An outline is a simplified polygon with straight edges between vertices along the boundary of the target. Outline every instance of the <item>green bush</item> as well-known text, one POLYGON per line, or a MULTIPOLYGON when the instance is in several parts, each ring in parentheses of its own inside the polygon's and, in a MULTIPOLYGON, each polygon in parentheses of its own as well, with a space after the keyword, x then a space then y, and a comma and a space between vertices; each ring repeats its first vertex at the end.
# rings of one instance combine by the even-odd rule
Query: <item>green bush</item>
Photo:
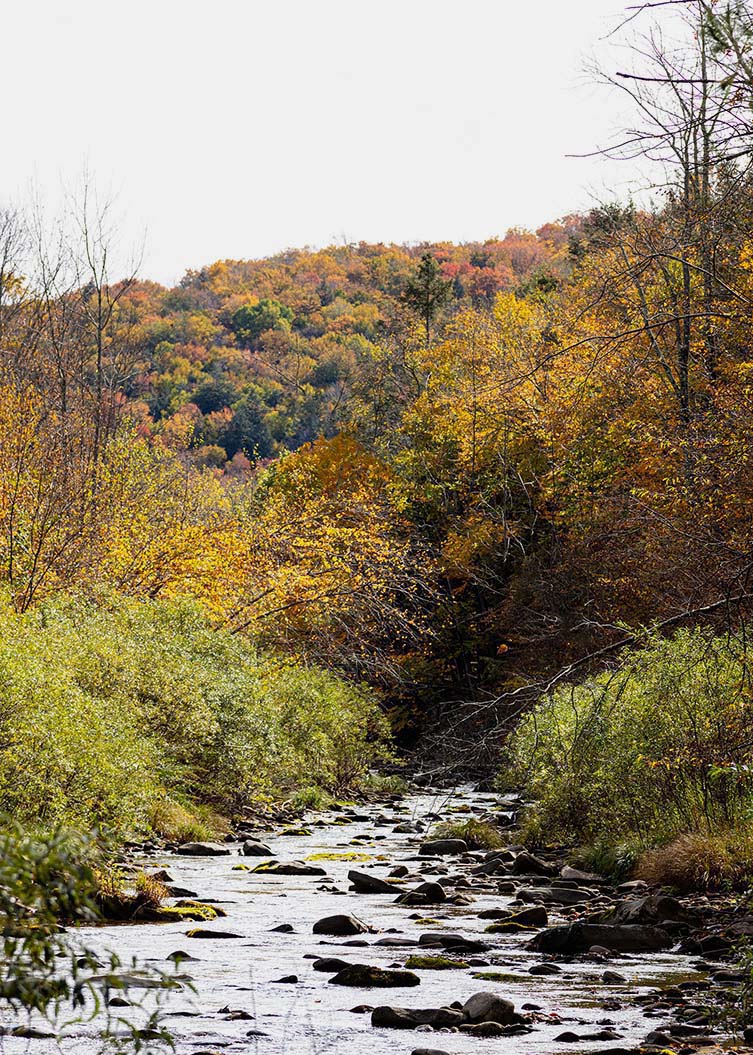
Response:
POLYGON ((387 727, 372 693, 320 670, 282 661, 258 652, 246 639, 213 628, 199 607, 189 602, 158 603, 115 600, 98 606, 73 598, 60 598, 20 616, 6 608, 0 612, 0 810, 43 829, 63 823, 81 830, 100 825, 122 836, 160 828, 188 834, 207 829, 207 810, 197 820, 190 803, 206 803, 221 811, 232 811, 248 801, 292 795, 299 788, 315 786, 335 794, 358 783, 382 748, 387 727))
POLYGON ((605 672, 579 685, 559 688, 525 717, 510 741, 511 775, 526 787, 538 803, 525 820, 528 830, 540 838, 567 836, 593 842, 635 835, 643 847, 666 842, 681 833, 732 828, 750 821, 753 803, 749 764, 753 761, 751 687, 744 646, 732 638, 714 638, 700 632, 683 632, 669 640, 654 638, 645 649, 624 655, 617 670, 605 672))

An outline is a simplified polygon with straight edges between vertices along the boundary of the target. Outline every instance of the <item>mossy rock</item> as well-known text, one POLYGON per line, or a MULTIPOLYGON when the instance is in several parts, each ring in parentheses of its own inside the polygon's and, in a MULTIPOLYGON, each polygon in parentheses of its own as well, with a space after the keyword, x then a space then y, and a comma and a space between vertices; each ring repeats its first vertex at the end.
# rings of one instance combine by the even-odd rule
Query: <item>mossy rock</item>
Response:
POLYGON ((406 961, 405 966, 407 969, 418 970, 438 970, 465 969, 469 966, 467 962, 461 960, 457 960, 442 956, 428 956, 412 955, 406 961))
POLYGON ((215 904, 210 904, 205 902, 192 899, 181 899, 176 902, 176 907, 194 909, 199 911, 208 910, 213 914, 212 918, 226 917, 227 913, 223 908, 215 904))
POLYGON ((372 855, 355 851, 348 852, 318 852, 310 855, 305 859, 309 861, 328 860, 336 860, 360 862, 367 862, 372 860, 372 855))
POLYGON ((249 871, 252 869, 248 865, 241 863, 232 866, 232 871, 249 871))
POLYGON ((192 902, 171 906, 157 906, 144 911, 143 917, 154 922, 165 922, 188 921, 204 922, 213 920, 226 913, 222 910, 217 910, 211 905, 192 902))
POLYGON ((485 933, 511 933, 537 930, 538 928, 533 926, 524 924, 513 920, 505 920, 490 925, 485 928, 485 933))
POLYGON ((306 837, 313 836, 311 830, 304 828, 290 828, 282 830, 281 834, 282 836, 299 837, 306 837))
POLYGON ((522 976, 501 972, 489 971, 491 972, 473 972, 472 977, 477 980, 497 982, 502 983, 511 983, 520 982, 524 980, 522 976))

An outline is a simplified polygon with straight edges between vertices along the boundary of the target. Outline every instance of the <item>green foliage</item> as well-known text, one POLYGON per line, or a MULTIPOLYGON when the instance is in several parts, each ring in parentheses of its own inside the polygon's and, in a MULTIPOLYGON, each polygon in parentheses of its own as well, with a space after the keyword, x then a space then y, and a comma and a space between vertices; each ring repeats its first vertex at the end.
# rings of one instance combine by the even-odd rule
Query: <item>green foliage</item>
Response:
POLYGON ((288 330, 293 320, 293 313, 291 309, 278 301, 270 298, 263 298, 254 304, 242 306, 233 313, 231 324, 233 330, 240 340, 247 343, 253 343, 265 332, 271 330, 288 330))
POLYGON ((213 826, 211 815, 198 818, 191 802, 209 803, 219 811, 230 811, 248 801, 292 794, 300 788, 313 787, 336 794, 360 782, 386 737, 386 726, 371 692, 317 669, 275 660, 257 652, 247 640, 213 628, 197 604, 116 601, 98 606, 75 599, 62 598, 21 615, 0 611, 0 731, 0 808, 24 823, 47 829, 63 823, 82 829, 103 826, 121 837, 157 829, 178 838, 205 836, 213 826))
POLYGON ((143 1011, 143 1022, 114 1018, 105 1002, 109 991, 125 988, 135 974, 149 990, 167 994, 176 984, 174 978, 156 970, 143 971, 135 962, 125 967, 114 953, 102 964, 102 956, 74 941, 61 923, 90 925, 101 918, 93 896, 98 882, 94 866, 101 854, 93 843, 60 829, 43 839, 28 835, 11 825, 0 838, 0 918, 3 930, 3 956, 0 962, 0 1007, 16 1014, 37 1012, 55 1033, 84 1020, 101 1019, 101 1033, 115 1045, 114 1050, 146 1050, 142 1040, 147 1035, 160 1046, 171 1047, 171 1037, 161 1024, 160 998, 152 1012, 143 1011))
POLYGON ((743 825, 750 820, 753 798, 749 770, 750 755, 751 688, 744 647, 731 637, 713 638, 700 632, 681 632, 671 640, 653 639, 645 649, 625 655, 618 668, 576 686, 564 686, 542 701, 522 722, 509 744, 513 774, 539 802, 527 820, 527 829, 541 837, 566 835, 593 841, 632 833, 644 847, 667 841, 684 832, 705 832, 743 825))
POLYGON ((416 269, 407 282, 404 293, 405 302, 418 314, 424 323, 428 343, 431 325, 440 308, 450 299, 453 283, 443 277, 441 266, 431 253, 425 253, 416 269))
POLYGON ((252 459, 269 457, 272 452, 272 441, 268 426, 264 420, 260 404, 252 395, 248 395, 236 404, 231 421, 220 435, 221 445, 231 459, 239 450, 252 459))

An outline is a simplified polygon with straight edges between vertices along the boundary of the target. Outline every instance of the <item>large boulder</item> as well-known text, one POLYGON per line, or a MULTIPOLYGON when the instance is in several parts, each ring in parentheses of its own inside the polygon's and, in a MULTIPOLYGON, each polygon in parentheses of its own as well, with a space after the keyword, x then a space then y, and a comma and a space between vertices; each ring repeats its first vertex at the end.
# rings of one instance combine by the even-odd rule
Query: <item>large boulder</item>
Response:
POLYGON ((515 875, 528 875, 553 876, 557 874, 558 869, 554 866, 531 854, 526 851, 521 851, 515 858, 512 864, 512 870, 515 875))
POLYGON ((369 926, 355 916, 343 914, 338 914, 318 920, 313 926, 313 933, 337 936, 350 936, 369 932, 369 926))
POLYGON ((601 946, 613 952, 652 952, 667 948, 671 943, 671 939, 667 931, 659 927, 644 925, 613 925, 577 922, 572 924, 559 926, 542 931, 530 943, 531 947, 542 953, 572 955, 584 952, 594 946, 601 946))
POLYGON ((420 854, 424 856, 438 856, 460 854, 467 852, 468 848, 467 843, 462 839, 440 839, 424 842, 420 848, 420 854))
POLYGON ((353 964, 342 969, 330 980, 331 984, 363 988, 391 988, 412 987, 420 984, 420 977, 408 970, 394 970, 360 964, 353 964))
POLYGON ((208 843, 196 842, 188 842, 176 847, 175 852, 180 855, 191 856, 225 856, 229 855, 231 851, 228 847, 208 843))
POLYGON ((458 1027, 466 1020, 462 1012, 451 1008, 419 1009, 410 1009, 387 1006, 380 1006, 373 1009, 371 1020, 372 1026, 400 1029, 416 1029, 421 1026, 430 1026, 437 1029, 458 1027))
POLYGON ((395 886, 380 878, 357 870, 349 870, 348 876, 356 892, 369 894, 388 893, 395 893, 395 886))
POLYGON ((620 903, 598 917, 599 922, 618 924, 635 925, 639 924, 660 925, 667 923, 678 924, 693 922, 694 916, 679 901, 672 897, 664 895, 649 895, 620 903))
POLYGON ((463 1006, 463 1013, 467 1021, 473 1024, 488 1022, 495 1022, 504 1026, 519 1021, 519 1016, 515 1012, 514 1003, 489 992, 479 992, 470 997, 463 1006))

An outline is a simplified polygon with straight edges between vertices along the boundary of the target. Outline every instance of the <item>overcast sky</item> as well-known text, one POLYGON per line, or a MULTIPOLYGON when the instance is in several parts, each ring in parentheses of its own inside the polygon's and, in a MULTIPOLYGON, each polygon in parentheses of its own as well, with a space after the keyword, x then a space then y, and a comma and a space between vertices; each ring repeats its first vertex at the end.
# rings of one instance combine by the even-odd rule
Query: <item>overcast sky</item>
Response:
POLYGON ((586 81, 582 63, 624 9, 619 0, 378 0, 130 0, 26 0, 3 6, 3 114, 0 201, 23 199, 34 182, 49 199, 88 167, 101 189, 116 192, 126 241, 147 240, 141 274, 167 282, 216 259, 262 256, 286 247, 349 241, 475 240, 501 234, 511 225, 534 227, 615 193, 627 193, 631 167, 566 157, 602 144, 613 126, 608 96, 586 81))

